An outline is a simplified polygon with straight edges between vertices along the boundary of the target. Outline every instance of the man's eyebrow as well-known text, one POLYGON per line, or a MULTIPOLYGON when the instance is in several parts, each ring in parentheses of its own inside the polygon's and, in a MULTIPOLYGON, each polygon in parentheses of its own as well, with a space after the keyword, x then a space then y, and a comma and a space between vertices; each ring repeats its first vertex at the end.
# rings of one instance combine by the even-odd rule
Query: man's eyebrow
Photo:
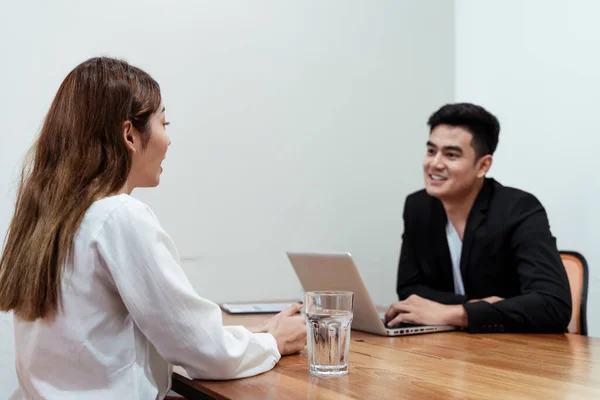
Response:
POLYGON ((448 151, 455 151, 461 153, 463 153, 463 151, 461 147, 459 146, 454 146, 450 145, 452 146, 445 146, 444 145, 443 150, 448 151))
MULTIPOLYGON (((462 148, 460 146, 452 145, 447 145, 449 146, 444 146, 441 148, 445 151, 454 151, 459 153, 462 154, 464 153, 462 148)), ((428 147, 437 148, 439 147, 430 141, 428 141, 427 144, 428 147)))

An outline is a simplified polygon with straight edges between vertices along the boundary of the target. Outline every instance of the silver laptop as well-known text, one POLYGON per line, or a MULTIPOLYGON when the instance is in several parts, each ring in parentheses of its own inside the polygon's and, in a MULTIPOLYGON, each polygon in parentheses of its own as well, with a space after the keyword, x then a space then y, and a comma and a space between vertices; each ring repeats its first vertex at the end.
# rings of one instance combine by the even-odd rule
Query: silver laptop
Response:
POLYGON ((304 291, 319 291, 338 290, 354 292, 354 315, 352 325, 352 329, 384 336, 398 336, 456 330, 456 326, 431 326, 408 324, 404 323, 390 328, 386 327, 383 320, 383 313, 378 311, 367 291, 350 254, 346 253, 319 253, 293 252, 289 251, 287 255, 299 279, 304 291))

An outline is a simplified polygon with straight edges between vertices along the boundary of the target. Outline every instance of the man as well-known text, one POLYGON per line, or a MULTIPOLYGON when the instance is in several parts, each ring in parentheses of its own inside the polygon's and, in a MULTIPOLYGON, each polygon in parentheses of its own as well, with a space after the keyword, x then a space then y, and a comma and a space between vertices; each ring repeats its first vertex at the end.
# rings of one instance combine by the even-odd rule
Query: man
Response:
POLYGON ((545 209, 533 195, 523 191, 507 187, 485 176, 491 166, 498 141, 500 126, 496 118, 480 106, 463 103, 445 105, 429 118, 430 132, 424 164, 425 189, 407 196, 404 212, 404 232, 397 278, 397 291, 400 301, 393 304, 385 315, 388 327, 403 322, 432 325, 454 325, 466 328, 470 332, 565 332, 571 316, 571 298, 568 280, 550 229, 545 209))

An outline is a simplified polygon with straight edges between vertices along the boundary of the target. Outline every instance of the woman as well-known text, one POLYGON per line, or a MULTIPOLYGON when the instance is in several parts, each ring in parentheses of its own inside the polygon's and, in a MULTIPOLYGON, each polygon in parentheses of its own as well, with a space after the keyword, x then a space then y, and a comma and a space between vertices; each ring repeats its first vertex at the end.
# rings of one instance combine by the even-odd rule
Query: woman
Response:
POLYGON ((272 319, 256 334, 242 327, 223 327, 219 306, 197 295, 180 266, 176 248, 150 209, 129 195, 137 187, 158 186, 164 160, 170 141, 164 129, 167 124, 159 86, 147 73, 122 61, 108 58, 93 58, 79 65, 64 79, 50 108, 39 137, 31 151, 31 163, 24 170, 0 266, 0 311, 14 311, 17 367, 20 389, 13 398, 79 399, 162 399, 169 390, 172 364, 181 365, 192 378, 229 379, 251 376, 271 369, 283 355, 300 351, 307 342, 303 318, 294 315, 302 305, 294 305, 272 319))

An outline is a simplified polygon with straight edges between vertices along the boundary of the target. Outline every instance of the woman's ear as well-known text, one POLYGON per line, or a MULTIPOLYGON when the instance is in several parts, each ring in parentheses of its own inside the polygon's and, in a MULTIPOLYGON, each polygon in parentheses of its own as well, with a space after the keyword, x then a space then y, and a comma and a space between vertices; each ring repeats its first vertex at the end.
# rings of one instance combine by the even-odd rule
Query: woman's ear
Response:
POLYGON ((122 125, 123 138, 126 145, 128 149, 132 152, 136 152, 137 139, 138 139, 136 134, 135 129, 130 121, 125 121, 122 125))

